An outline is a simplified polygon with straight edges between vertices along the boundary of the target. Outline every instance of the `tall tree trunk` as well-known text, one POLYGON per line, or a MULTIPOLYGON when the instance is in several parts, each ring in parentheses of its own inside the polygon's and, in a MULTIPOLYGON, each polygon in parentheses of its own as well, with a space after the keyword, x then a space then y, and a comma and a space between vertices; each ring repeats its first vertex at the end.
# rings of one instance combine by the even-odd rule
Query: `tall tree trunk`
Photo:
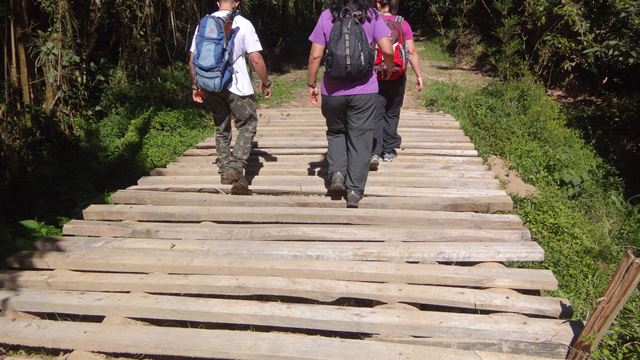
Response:
MULTIPOLYGON (((16 31, 17 35, 16 42, 19 65, 19 73, 20 85, 22 92, 22 103, 26 109, 31 104, 31 97, 28 62, 25 47, 28 38, 27 35, 27 23, 25 20, 29 18, 26 12, 27 8, 26 4, 26 0, 22 0, 19 5, 19 7, 14 7, 14 17, 18 18, 16 31)), ((31 127, 31 118, 29 114, 25 114, 25 123, 27 127, 31 127)))
POLYGON ((12 92, 14 95, 18 92, 19 86, 19 77, 17 67, 16 37, 17 35, 14 12, 14 0, 10 0, 11 11, 10 20, 10 26, 11 56, 10 69, 11 73, 10 78, 11 78, 12 92))
POLYGON ((10 97, 9 97, 11 89, 10 86, 10 81, 11 73, 10 69, 9 50, 9 46, 10 26, 8 21, 5 21, 4 27, 5 29, 3 33, 5 38, 2 40, 3 52, 3 79, 4 102, 6 106, 9 106, 10 101, 10 97))

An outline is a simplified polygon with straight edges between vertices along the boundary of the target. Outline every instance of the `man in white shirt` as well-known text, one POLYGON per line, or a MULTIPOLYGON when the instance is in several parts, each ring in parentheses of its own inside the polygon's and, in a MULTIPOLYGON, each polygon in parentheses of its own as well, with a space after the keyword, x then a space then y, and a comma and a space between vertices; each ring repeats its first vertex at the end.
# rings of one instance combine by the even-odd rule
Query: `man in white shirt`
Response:
MULTIPOLYGON (((232 80, 227 89, 217 93, 204 91, 197 88, 193 60, 193 55, 196 50, 196 28, 191 48, 190 70, 192 81, 192 98, 197 103, 203 103, 212 112, 216 127, 216 148, 218 155, 217 163, 223 184, 233 184, 231 194, 250 194, 247 181, 244 176, 244 172, 251 150, 254 137, 256 133, 258 120, 255 102, 253 98, 254 91, 244 57, 247 53, 252 65, 262 82, 261 90, 268 99, 272 92, 272 83, 269 79, 265 63, 260 53, 262 48, 254 27, 250 21, 240 15, 236 15, 233 20, 232 29, 238 29, 234 42, 233 56, 230 60, 233 65, 233 73, 232 80), (232 114, 235 118, 235 126, 238 131, 237 139, 232 154, 230 150, 232 114)), ((231 11, 235 11, 240 4, 240 0, 218 0, 219 10, 212 15, 225 18, 231 11)))

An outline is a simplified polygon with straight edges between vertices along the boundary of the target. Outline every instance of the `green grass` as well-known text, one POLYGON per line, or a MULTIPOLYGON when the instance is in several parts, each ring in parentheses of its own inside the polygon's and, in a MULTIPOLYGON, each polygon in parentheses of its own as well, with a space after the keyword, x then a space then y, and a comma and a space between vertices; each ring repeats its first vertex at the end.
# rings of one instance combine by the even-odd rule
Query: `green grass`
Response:
POLYGON ((445 65, 453 65, 455 59, 447 52, 443 46, 443 41, 439 38, 434 38, 427 40, 416 40, 415 44, 419 55, 420 59, 442 63, 445 65))
POLYGON ((306 73, 299 76, 285 76, 288 74, 276 74, 271 76, 273 83, 273 92, 271 98, 266 99, 259 90, 256 94, 256 101, 260 104, 272 107, 276 107, 281 106, 295 99, 298 95, 301 89, 306 90, 306 73))
MULTIPOLYGON (((640 250, 640 210, 624 201, 620 182, 614 170, 599 157, 588 143, 583 140, 578 132, 568 127, 567 111, 546 95, 544 88, 530 79, 510 82, 494 82, 480 89, 439 82, 429 83, 425 91, 425 105, 453 114, 484 157, 494 154, 503 157, 523 176, 524 180, 536 186, 541 192, 533 198, 515 198, 515 209, 535 238, 545 250, 545 261, 540 265, 552 270, 558 279, 560 288, 552 295, 570 298, 573 305, 575 318, 584 319, 602 294, 625 249, 640 250)), ((640 353, 639 309, 640 296, 636 293, 614 325, 612 334, 606 338, 596 354, 596 358, 611 359, 637 359, 640 353)), ((519 266, 530 266, 538 264, 515 264, 519 266)))

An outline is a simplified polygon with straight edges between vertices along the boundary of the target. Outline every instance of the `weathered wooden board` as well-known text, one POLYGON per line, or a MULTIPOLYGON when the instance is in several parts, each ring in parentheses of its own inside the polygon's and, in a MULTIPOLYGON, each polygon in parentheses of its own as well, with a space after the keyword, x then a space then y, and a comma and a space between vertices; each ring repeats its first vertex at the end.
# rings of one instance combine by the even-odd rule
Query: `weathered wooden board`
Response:
MULTIPOLYGON (((374 175, 379 172, 419 171, 420 172, 437 170, 466 171, 488 171, 488 167, 483 164, 472 164, 440 163, 423 162, 417 163, 402 163, 394 161, 395 162, 386 162, 375 172, 370 172, 374 175)), ((246 167, 250 170, 255 170, 256 167, 263 168, 273 168, 281 170, 306 170, 310 171, 327 169, 327 162, 307 163, 286 163, 284 162, 278 163, 275 158, 250 158, 246 167)), ((217 166, 212 163, 210 164, 206 162, 186 163, 173 162, 167 165, 167 168, 177 169, 188 168, 212 168, 217 170, 217 166)))
POLYGON ((197 206, 158 206, 136 205, 92 205, 83 211, 86 220, 118 220, 188 222, 201 222, 205 221, 220 222, 293 223, 352 224, 376 224, 409 225, 419 224, 437 227, 447 227, 501 229, 522 229, 522 220, 516 215, 441 212, 437 211, 399 210, 391 212, 380 209, 343 209, 294 208, 272 207, 233 207, 213 208, 197 206))
MULTIPOLYGON (((368 186, 365 191, 365 196, 361 202, 362 203, 366 202, 368 197, 431 197, 435 196, 444 197, 469 197, 480 196, 484 197, 489 196, 506 196, 505 190, 488 189, 440 188, 413 188, 391 187, 368 186)), ((164 184, 162 185, 138 185, 127 188, 129 190, 160 191, 187 192, 222 193, 229 194, 233 186, 230 185, 194 184, 164 184)), ((323 186, 254 186, 249 187, 253 194, 278 195, 296 194, 299 195, 314 195, 319 196, 330 195, 327 189, 323 186)))
POLYGON ((37 242, 37 249, 44 251, 87 251, 103 249, 142 249, 195 252, 215 256, 234 256, 255 258, 335 260, 430 262, 475 262, 544 261, 544 250, 535 242, 444 242, 380 243, 307 242, 289 241, 257 241, 183 240, 135 238, 87 237, 48 237, 37 242))
POLYGON ((349 307, 307 304, 292 304, 276 302, 262 302, 239 300, 211 299, 147 294, 143 293, 123 294, 48 290, 44 289, 21 289, 17 291, 0 290, 0 307, 3 311, 12 310, 27 312, 129 317, 136 318, 270 326, 298 329, 310 329, 373 334, 384 333, 392 329, 394 334, 410 336, 490 339, 536 342, 555 342, 569 346, 573 336, 573 332, 569 323, 563 320, 539 319, 522 316, 503 316, 463 314, 378 308, 349 307))
POLYGON ((46 271, 0 272, 0 280, 6 289, 25 288, 35 288, 59 290, 119 292, 123 291, 171 294, 193 294, 246 296, 261 295, 286 296, 310 299, 325 302, 331 302, 341 298, 369 299, 387 303, 404 302, 464 309, 519 313, 557 318, 565 314, 568 304, 566 300, 548 297, 525 295, 513 291, 509 292, 425 285, 413 285, 398 283, 383 283, 361 282, 299 278, 288 278, 261 276, 186 275, 104 273, 93 273, 57 270, 52 272, 46 271))
MULTIPOLYGON (((429 264, 419 264, 315 260, 296 260, 248 259, 229 257, 222 258, 200 254, 189 254, 166 251, 140 250, 133 252, 129 250, 101 250, 96 251, 64 253, 60 252, 23 252, 7 260, 8 266, 25 269, 58 269, 86 271, 133 272, 155 273, 255 276, 295 277, 319 279, 405 283, 450 286, 544 290, 557 290, 558 283, 551 271, 545 270, 477 267, 429 264)), ((11 287, 12 277, 4 277, 4 287, 11 287)))
MULTIPOLYGON (((402 170, 402 176, 412 178, 418 177, 427 178, 439 178, 448 179, 452 178, 469 179, 492 179, 496 178, 495 174, 489 171, 483 170, 453 170, 426 169, 422 170, 402 170)), ((325 167, 309 169, 308 167, 284 167, 266 166, 261 168, 249 167, 244 171, 247 177, 262 176, 314 176, 327 177, 329 170, 325 167)), ((218 176, 219 172, 217 166, 213 165, 200 166, 196 164, 192 166, 187 165, 175 166, 168 168, 158 168, 151 171, 151 176, 192 176, 213 175, 218 176)), ((398 177, 399 172, 381 165, 377 171, 371 171, 369 174, 369 179, 398 177)))
MULTIPOLYGON (((271 206, 296 207, 344 208, 342 199, 334 200, 330 197, 324 196, 290 196, 286 195, 274 196, 221 196, 217 194, 201 193, 188 193, 157 191, 129 190, 121 190, 112 195, 112 201, 116 204, 162 205, 203 206, 219 207, 224 206, 271 206)), ((457 197, 449 196, 397 197, 367 197, 361 203, 361 209, 395 209, 418 210, 447 211, 484 212, 510 211, 513 209, 513 203, 510 197, 505 194, 501 196, 487 195, 466 196, 462 195, 457 197)))
MULTIPOLYGON (((396 177, 371 177, 367 182, 368 186, 378 187, 396 187, 419 188, 453 188, 476 189, 489 189, 493 190, 500 189, 501 185, 497 179, 476 179, 405 177, 400 176, 396 177)), ((263 187, 272 186, 313 186, 322 187, 326 185, 327 180, 316 176, 277 176, 257 176, 250 179, 250 184, 263 187)), ((138 185, 191 184, 199 184, 222 185, 220 175, 213 175, 211 176, 153 176, 143 177, 138 180, 138 185)))
POLYGON ((507 230, 479 229, 434 229, 427 227, 397 227, 385 225, 376 226, 332 225, 330 232, 325 225, 306 224, 302 225, 282 225, 238 224, 228 225, 208 223, 169 223, 124 221, 120 222, 72 220, 63 227, 65 235, 171 239, 199 239, 236 241, 240 240, 263 241, 326 241, 357 242, 361 241, 398 242, 458 242, 531 241, 531 233, 525 229, 507 230))
MULTIPOLYGON (((297 145, 289 147, 284 147, 279 146, 274 148, 262 145, 258 148, 254 148, 251 153, 253 155, 259 155, 265 152, 274 155, 321 155, 326 153, 326 143, 324 146, 312 147, 304 147, 297 145)), ((411 155, 411 156, 428 155, 459 156, 466 157, 478 156, 477 150, 439 149, 405 149, 397 151, 400 156, 411 155)), ((217 151, 214 149, 189 149, 182 154, 188 156, 210 156, 217 155, 217 151)))
MULTIPOLYGON (((270 137, 260 141, 254 141, 254 147, 265 148, 315 148, 320 147, 326 150, 327 144, 326 139, 311 140, 301 141, 295 138, 283 139, 275 139, 270 137)), ((405 141, 399 151, 403 151, 421 149, 446 149, 469 150, 475 150, 475 146, 471 143, 448 142, 444 141, 438 142, 427 142, 419 141, 409 142, 405 141)), ((216 145, 214 139, 208 139, 196 145, 196 149, 215 149, 216 145)), ((301 130, 300 133, 308 133, 308 130, 301 130)), ((298 133, 288 132, 293 136, 298 133)))
MULTIPOLYGON (((513 354, 519 354, 531 356, 541 356, 546 358, 561 359, 565 359, 570 347, 558 342, 537 342, 515 341, 497 341, 489 339, 479 339, 469 338, 465 339, 445 337, 418 337, 396 336, 373 336, 371 340, 387 342, 410 344, 432 346, 453 349, 476 351, 488 351, 501 352, 513 354)), ((580 328, 577 324, 575 328, 580 328)))
POLYGON ((368 359, 379 359, 460 360, 477 359, 479 355, 484 360, 538 360, 542 358, 511 354, 446 349, 417 345, 309 336, 293 334, 246 332, 239 331, 188 329, 165 327, 118 325, 56 321, 0 318, 0 339, 7 344, 58 349, 71 349, 115 353, 195 357, 200 358, 265 359, 283 360, 288 359, 353 359, 366 354, 368 359))
MULTIPOLYGON (((435 163, 449 163, 472 164, 483 164, 483 159, 478 157, 456 156, 420 155, 406 155, 395 159, 392 163, 403 164, 419 164, 432 162, 435 163)), ((266 153, 262 155, 251 155, 248 161, 263 159, 267 161, 283 163, 304 164, 313 164, 317 166, 324 164, 326 160, 324 155, 271 155, 266 153)), ((217 156, 181 156, 174 161, 177 163, 194 163, 198 164, 205 163, 213 163, 217 160, 217 156)))

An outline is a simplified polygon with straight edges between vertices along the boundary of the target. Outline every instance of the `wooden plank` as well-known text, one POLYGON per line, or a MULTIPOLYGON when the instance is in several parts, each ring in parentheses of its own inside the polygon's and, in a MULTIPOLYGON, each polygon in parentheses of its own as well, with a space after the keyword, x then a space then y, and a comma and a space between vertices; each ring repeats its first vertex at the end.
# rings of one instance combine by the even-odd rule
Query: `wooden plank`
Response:
POLYGON ((496 291, 425 285, 411 285, 399 283, 381 283, 312 279, 300 277, 288 278, 260 276, 188 275, 104 273, 92 273, 56 270, 46 271, 0 272, 0 283, 11 284, 16 288, 40 288, 56 290, 121 292, 126 291, 165 294, 191 294, 247 296, 260 295, 287 296, 310 299, 325 302, 331 302, 341 298, 367 299, 390 303, 404 302, 464 309, 520 313, 557 318, 564 314, 563 309, 567 308, 567 301, 563 299, 519 294, 514 291, 504 293, 496 291))
POLYGON ((92 205, 83 211, 85 220, 117 220, 189 222, 201 222, 205 221, 220 222, 293 223, 352 224, 382 224, 405 225, 419 224, 424 226, 473 228, 512 229, 522 229, 522 221, 517 215, 509 215, 466 213, 410 210, 397 210, 390 212, 383 209, 329 209, 307 208, 259 207, 229 207, 215 208, 196 206, 157 206, 135 205, 92 205))
MULTIPOLYGON (((505 190, 488 189, 442 188, 413 188, 391 187, 367 186, 365 193, 365 197, 361 200, 361 204, 365 203, 369 197, 416 197, 420 198, 437 196, 442 197, 467 197, 506 196, 505 190)), ((127 188, 129 190, 160 191, 185 192, 220 193, 229 194, 233 186, 230 185, 194 184, 167 184, 165 185, 138 185, 127 188)), ((315 195, 322 196, 329 195, 327 189, 323 186, 254 186, 249 187, 253 194, 280 195, 286 194, 311 195, 315 195)))
POLYGON ((640 259, 636 258, 630 249, 625 254, 612 278, 605 292, 603 297, 599 299, 599 303, 593 313, 589 315, 586 325, 572 348, 568 358, 574 360, 590 359, 592 351, 596 348, 613 322, 640 282, 640 259))
POLYGON ((216 256, 229 256, 255 258, 333 260, 360 261, 453 262, 475 262, 544 261, 544 250, 535 242, 452 242, 396 243, 376 242, 362 243, 287 241, 270 242, 241 240, 231 241, 207 240, 179 240, 135 238, 89 237, 63 237, 58 236, 37 240, 36 247, 41 251, 86 251, 102 249, 135 249, 168 250, 176 252, 194 252, 216 256))
MULTIPOLYGON (((441 178, 485 179, 493 179, 496 177, 494 173, 486 170, 451 170, 427 169, 425 170, 403 170, 402 175, 408 177, 441 178)), ((327 167, 310 169, 302 167, 283 167, 267 166, 262 168, 253 167, 249 167, 245 170, 246 176, 271 176, 275 175, 280 176, 320 176, 325 177, 329 174, 327 167)), ((216 166, 175 166, 168 168, 158 168, 151 171, 151 176, 174 176, 207 175, 219 175, 218 170, 216 166)), ((384 177, 385 178, 394 177, 398 177, 398 172, 385 167, 383 163, 376 171, 369 172, 369 179, 384 177)))
POLYGON ((476 359, 480 357, 484 360, 535 360, 541 358, 510 354, 446 349, 416 345, 298 335, 221 330, 209 330, 129 325, 108 325, 104 324, 22 319, 0 318, 0 336, 2 342, 13 345, 114 353, 196 357, 201 358, 264 359, 280 360, 293 359, 352 359, 367 353, 367 358, 384 360, 393 359, 450 360, 476 359))
MULTIPOLYGON (((430 285, 541 290, 557 290, 558 283, 552 272, 547 270, 473 267, 431 264, 410 264, 402 263, 304 260, 292 260, 286 261, 267 259, 256 259, 252 260, 230 257, 219 258, 202 254, 188 254, 165 251, 140 250, 135 252, 128 250, 102 250, 96 251, 67 253, 57 252, 23 252, 7 260, 7 265, 15 268, 32 269, 60 269, 85 271, 134 272, 218 275, 296 277, 320 279, 332 279, 350 281, 368 281, 406 283, 430 285)), ((11 284, 10 276, 4 285, 11 284)))
POLYGON ((447 337, 416 337, 384 336, 373 336, 372 340, 388 342, 431 346, 462 350, 502 352, 512 354, 519 354, 531 356, 541 356, 546 358, 561 359, 565 358, 570 347, 566 345, 555 341, 545 342, 509 341, 497 341, 489 339, 477 339, 471 338, 463 339, 447 337))
MULTIPOLYGON (((367 185, 371 186, 384 187, 431 188, 454 188, 477 189, 500 189, 501 185, 497 179, 471 179, 457 178, 409 177, 399 176, 397 177, 388 177, 382 178, 372 177, 368 179, 367 185)), ((317 176, 257 176, 250 179, 250 185, 265 187, 270 186, 315 186, 320 187, 325 186, 327 180, 317 176)), ((212 175, 214 176, 151 176, 143 177, 138 180, 138 185, 197 184, 222 185, 220 176, 212 175)))
MULTIPOLYGON (((415 171, 420 172, 437 170, 464 171, 489 171, 487 166, 483 164, 467 164, 445 163, 428 163, 430 162, 414 163, 386 162, 377 171, 372 173, 407 171, 415 171)), ((255 158, 250 158, 247 167, 248 169, 265 168, 284 170, 303 170, 307 171, 326 170, 328 165, 326 162, 310 163, 305 164, 295 163, 277 163, 274 159, 264 158, 259 159, 255 158)), ((217 166, 212 163, 210 164, 205 162, 199 163, 180 163, 174 162, 167 165, 167 168, 173 169, 196 168, 212 168, 217 170, 217 166)))
POLYGON ((412 227, 337 225, 331 226, 331 231, 327 231, 326 226, 309 224, 299 225, 259 225, 241 224, 225 225, 209 223, 199 223, 195 224, 185 223, 112 222, 98 221, 72 220, 63 227, 64 235, 168 239, 217 240, 235 241, 239 240, 262 241, 347 241, 356 242, 360 241, 409 242, 454 242, 531 241, 530 231, 523 229, 514 230, 470 229, 435 229, 427 227, 412 227))
MULTIPOLYGON (((483 164, 483 159, 478 157, 437 156, 435 155, 416 156, 408 155, 397 158, 392 162, 402 164, 409 164, 430 162, 439 163, 481 164, 483 164)), ((324 155, 283 155, 273 156, 266 154, 259 156, 251 155, 249 159, 254 160, 265 158, 266 161, 284 163, 304 164, 306 165, 311 164, 319 166, 327 162, 324 155)), ((213 163, 217 160, 217 156, 180 156, 174 162, 181 163, 213 163)))
MULTIPOLYGON (((280 147, 272 148, 263 145, 258 148, 254 148, 250 154, 258 156, 264 153, 268 153, 274 155, 321 155, 326 153, 326 146, 319 146, 315 148, 311 147, 303 147, 298 145, 294 145, 289 148, 284 148, 280 147)), ((411 155, 409 156, 430 155, 457 156, 465 157, 479 156, 476 150, 441 149, 408 149, 404 148, 397 151, 400 156, 411 155)), ((185 156, 212 156, 217 155, 217 151, 214 149, 189 149, 182 154, 185 156)))
MULTIPOLYGON (((217 194, 199 193, 160 192, 137 190, 120 190, 111 196, 113 203, 118 204, 125 204, 181 206, 212 206, 216 207, 225 206, 245 207, 259 206, 308 207, 331 208, 344 208, 343 200, 333 200, 329 197, 323 196, 290 196, 286 195, 276 196, 221 196, 217 194)), ((498 196, 466 196, 452 197, 434 195, 422 197, 366 197, 359 206, 364 209, 395 209, 418 210, 447 211, 484 212, 510 211, 513 209, 513 203, 510 197, 506 195, 498 196)))
MULTIPOLYGON (((285 139, 279 140, 271 138, 264 138, 266 139, 259 142, 255 141, 253 146, 261 148, 286 148, 290 147, 311 148, 321 147, 326 149, 327 145, 326 139, 310 140, 302 141, 295 139, 285 139)), ((475 150, 475 146, 471 143, 441 142, 430 142, 420 141, 410 142, 404 141, 401 148, 405 150, 414 149, 447 149, 470 150, 475 150)), ((215 140, 210 138, 196 145, 196 149, 215 149, 216 145, 215 140)), ((309 130, 300 131, 301 134, 306 132, 309 130)))
POLYGON ((107 316, 249 325, 269 326, 299 329, 307 329, 374 334, 383 333, 390 330, 396 335, 434 337, 442 337, 523 341, 543 343, 553 342, 569 346, 573 337, 573 332, 569 323, 563 320, 543 319, 515 316, 500 316, 446 313, 430 311, 417 311, 376 308, 348 307, 324 305, 198 298, 181 296, 154 295, 143 293, 121 294, 98 292, 82 292, 41 289, 21 289, 17 291, 0 290, 0 307, 3 311, 14 310, 41 313, 56 313, 101 316, 107 316))

